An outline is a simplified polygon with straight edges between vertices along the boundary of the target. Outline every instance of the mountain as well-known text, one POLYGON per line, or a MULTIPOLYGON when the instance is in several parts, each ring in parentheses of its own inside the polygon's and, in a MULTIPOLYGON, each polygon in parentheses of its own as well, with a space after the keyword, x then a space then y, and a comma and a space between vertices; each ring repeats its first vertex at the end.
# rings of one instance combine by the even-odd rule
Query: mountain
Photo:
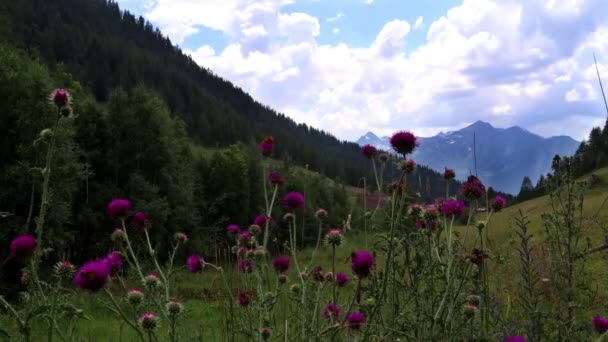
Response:
MULTIPOLYGON (((530 132, 518 126, 506 128, 497 128, 486 122, 478 121, 457 131, 442 132, 433 137, 419 138, 420 145, 411 157, 419 163, 441 172, 446 166, 455 169, 459 179, 465 179, 468 174, 475 173, 475 168, 473 148, 473 136, 475 132, 477 147, 477 174, 487 184, 498 190, 514 194, 518 193, 523 177, 528 176, 534 180, 550 171, 552 157, 556 154, 565 155, 573 155, 580 143, 567 136, 557 136, 545 138, 530 132)), ((385 150, 390 150, 389 136, 380 138, 371 132, 369 132, 356 141, 359 145, 370 144, 385 150)))

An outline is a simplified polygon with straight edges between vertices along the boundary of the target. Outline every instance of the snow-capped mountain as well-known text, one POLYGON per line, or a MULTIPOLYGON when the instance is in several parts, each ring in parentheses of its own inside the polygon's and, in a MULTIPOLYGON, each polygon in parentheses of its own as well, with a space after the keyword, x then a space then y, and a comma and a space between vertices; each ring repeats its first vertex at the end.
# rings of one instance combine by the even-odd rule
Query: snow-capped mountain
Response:
MULTIPOLYGON (((477 173, 484 183, 498 190, 514 194, 519 192, 522 180, 527 175, 535 182, 543 174, 547 173, 550 169, 552 157, 556 154, 565 155, 572 155, 580 143, 567 136, 559 136, 544 138, 528 131, 518 126, 507 128, 496 128, 486 122, 478 121, 458 131, 442 132, 433 137, 419 138, 420 145, 411 157, 418 163, 428 166, 442 173, 445 166, 455 169, 458 179, 465 179, 468 174, 475 173, 473 149, 473 133, 475 133, 477 148, 477 173)), ((379 137, 369 131, 356 142, 360 145, 370 144, 382 150, 391 151, 389 137, 379 137)))

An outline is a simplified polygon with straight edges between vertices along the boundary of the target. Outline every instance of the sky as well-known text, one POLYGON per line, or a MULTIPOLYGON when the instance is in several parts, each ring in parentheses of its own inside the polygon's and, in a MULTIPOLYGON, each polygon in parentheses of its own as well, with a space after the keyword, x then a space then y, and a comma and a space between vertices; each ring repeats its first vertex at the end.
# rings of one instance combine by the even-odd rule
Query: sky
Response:
POLYGON ((435 0, 425 1, 403 0, 117 0, 120 6, 149 20, 198 63, 250 93, 255 99, 300 122, 329 132, 342 139, 355 140, 368 131, 387 136, 398 130, 409 130, 423 137, 463 127, 477 120, 486 121, 497 127, 520 126, 542 136, 569 135, 578 140, 584 139, 593 126, 603 126, 607 116, 596 75, 593 53, 597 56, 600 73, 608 87, 608 0, 435 0))

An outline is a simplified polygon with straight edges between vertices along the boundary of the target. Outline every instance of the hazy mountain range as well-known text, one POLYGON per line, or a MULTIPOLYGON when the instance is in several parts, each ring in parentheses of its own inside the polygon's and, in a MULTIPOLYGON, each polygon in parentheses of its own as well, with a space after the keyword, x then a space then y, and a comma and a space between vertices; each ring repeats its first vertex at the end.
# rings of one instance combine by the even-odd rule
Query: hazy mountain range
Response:
MULTIPOLYGON (((465 179, 468 174, 475 173, 475 168, 473 148, 474 132, 476 137, 477 153, 477 173, 484 183, 498 190, 514 194, 518 193, 524 176, 529 176, 535 183, 542 174, 546 174, 550 169, 552 157, 556 154, 565 155, 572 155, 580 143, 568 136, 557 136, 545 138, 530 132, 518 126, 506 128, 497 128, 486 122, 478 121, 458 131, 442 132, 433 137, 419 138, 420 145, 411 157, 419 164, 426 165, 438 171, 443 171, 445 166, 455 169, 458 179, 465 179)), ((380 137, 369 131, 356 142, 360 145, 371 144, 382 150, 391 151, 389 137, 380 137)))

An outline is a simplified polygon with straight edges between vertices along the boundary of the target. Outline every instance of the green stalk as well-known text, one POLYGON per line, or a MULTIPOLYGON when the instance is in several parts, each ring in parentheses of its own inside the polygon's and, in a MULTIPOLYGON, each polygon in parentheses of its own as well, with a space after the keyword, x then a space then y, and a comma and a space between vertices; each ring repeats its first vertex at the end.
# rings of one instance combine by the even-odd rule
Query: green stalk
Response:
POLYGON ((123 219, 121 219, 123 230, 125 238, 125 242, 127 243, 127 250, 128 250, 130 254, 134 264, 142 282, 143 284, 144 278, 141 268, 132 248, 132 246, 129 239, 127 230, 125 222, 123 217, 123 219))
POLYGON ((169 285, 169 284, 168 280, 158 262, 156 257, 155 256, 155 252, 153 248, 152 247, 147 229, 144 228, 144 231, 149 250, 149 253, 165 285, 165 289, 166 301, 168 302, 170 298, 169 285))
POLYGON ((145 339, 142 333, 136 324, 135 324, 129 320, 107 287, 104 287, 104 291, 108 296, 117 310, 117 311, 121 316, 125 322, 126 323, 133 329, 135 330, 140 338, 141 341, 145 341, 145 339))

